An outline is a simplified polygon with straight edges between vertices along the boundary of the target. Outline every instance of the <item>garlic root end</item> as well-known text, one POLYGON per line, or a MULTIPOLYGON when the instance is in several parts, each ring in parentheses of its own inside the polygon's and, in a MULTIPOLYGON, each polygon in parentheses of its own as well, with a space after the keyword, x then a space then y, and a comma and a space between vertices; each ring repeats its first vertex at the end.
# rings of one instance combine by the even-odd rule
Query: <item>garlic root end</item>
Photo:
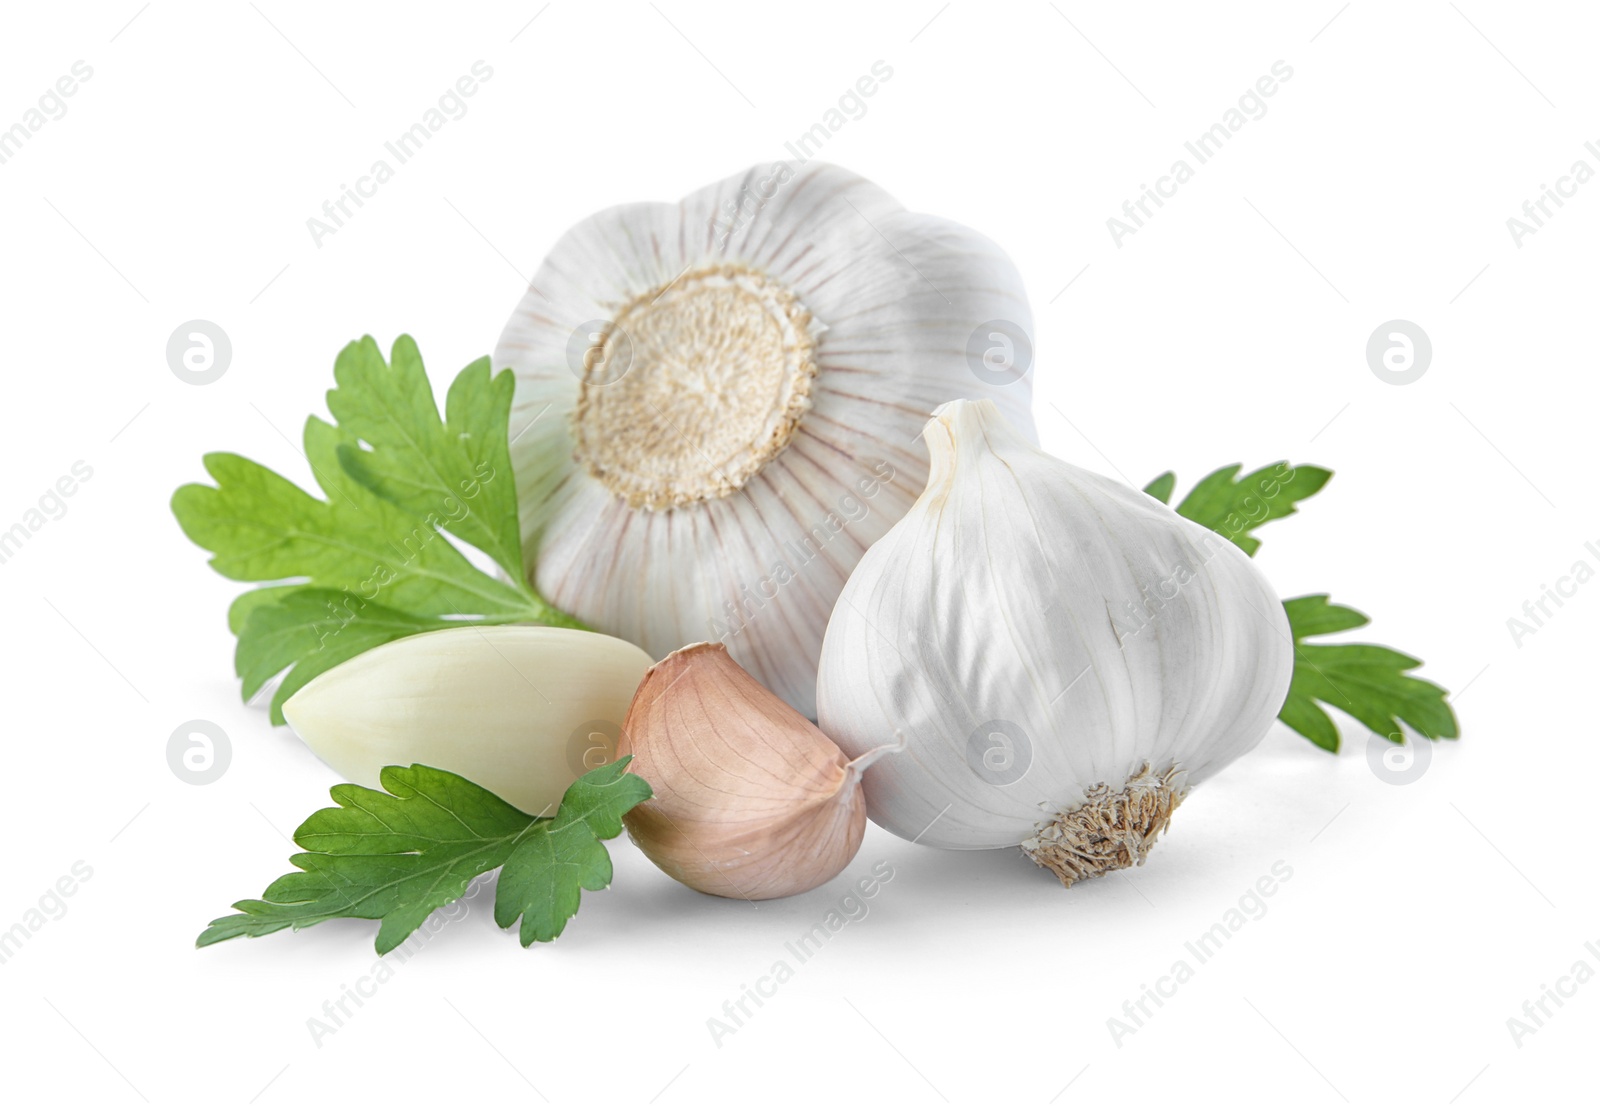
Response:
POLYGON ((1167 828, 1172 814, 1186 795, 1186 774, 1175 765, 1158 776, 1147 762, 1116 792, 1103 782, 1089 789, 1082 804, 1069 811, 1063 811, 1039 827, 1034 836, 1020 845, 1023 851, 1033 862, 1055 874, 1064 886, 1114 871, 1143 864, 1159 835, 1167 828))

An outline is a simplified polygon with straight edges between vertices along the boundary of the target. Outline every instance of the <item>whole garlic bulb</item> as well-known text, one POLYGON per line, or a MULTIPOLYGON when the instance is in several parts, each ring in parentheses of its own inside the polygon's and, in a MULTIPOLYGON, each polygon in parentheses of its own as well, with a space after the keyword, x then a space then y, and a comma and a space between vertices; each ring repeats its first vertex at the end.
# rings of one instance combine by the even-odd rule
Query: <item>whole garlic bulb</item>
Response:
POLYGON ((1134 489, 1050 457, 1025 440, 990 403, 958 401, 940 407, 924 432, 934 462, 928 486, 912 509, 860 562, 842 594, 825 636, 818 688, 820 723, 849 756, 903 730, 908 748, 867 771, 864 786, 871 818, 899 836, 950 849, 1018 846, 1067 883, 1141 861, 1186 791, 1253 747, 1264 736, 1287 695, 1294 651, 1283 607, 1253 562, 1231 542, 1134 489))
POLYGON ((960 397, 989 397, 1030 435, 1031 317, 1020 275, 1002 250, 979 234, 943 219, 909 212, 872 182, 827 164, 779 162, 730 177, 673 203, 640 203, 605 210, 579 223, 555 244, 505 328, 493 359, 518 377, 509 437, 530 579, 551 604, 658 657, 691 641, 720 640, 755 677, 808 717, 814 717, 816 664, 826 623, 844 581, 863 552, 910 506, 928 471, 916 433, 936 405, 960 397))
POLYGON ((576 777, 613 759, 621 721, 651 658, 633 644, 597 633, 554 627, 506 625, 451 628, 407 637, 375 647, 315 677, 283 704, 285 719, 310 749, 348 781, 376 789, 383 766, 419 763, 461 774, 530 815, 551 815, 576 777))
POLYGON ((777 898, 807 891, 835 877, 857 854, 864 832, 866 816, 859 771, 872 757, 851 763, 819 729, 746 673, 720 644, 699 643, 676 651, 650 669, 638 689, 623 726, 618 752, 634 756, 630 769, 650 784, 655 796, 623 816, 631 837, 654 863, 682 883, 708 894, 752 900, 777 898))

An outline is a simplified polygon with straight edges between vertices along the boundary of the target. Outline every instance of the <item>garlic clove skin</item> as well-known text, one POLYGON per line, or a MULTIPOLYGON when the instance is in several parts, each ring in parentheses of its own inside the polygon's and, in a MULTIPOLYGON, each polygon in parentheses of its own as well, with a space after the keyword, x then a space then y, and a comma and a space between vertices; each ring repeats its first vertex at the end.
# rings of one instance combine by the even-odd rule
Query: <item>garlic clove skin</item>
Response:
POLYGON ((285 720, 314 753, 348 781, 376 789, 383 766, 420 763, 462 775, 531 815, 553 815, 567 787, 584 772, 615 759, 615 740, 635 690, 652 659, 635 645, 597 633, 554 627, 510 625, 451 628, 407 637, 375 647, 314 678, 284 703, 285 720))
POLYGON ((838 167, 810 160, 760 165, 668 203, 629 204, 595 213, 558 239, 504 329, 493 358, 517 376, 510 437, 529 576, 551 604, 658 657, 692 640, 720 640, 750 673, 807 717, 815 718, 816 664, 828 616, 855 562, 910 506, 926 479, 927 457, 916 434, 936 405, 959 397, 989 397, 1031 435, 1031 358, 1017 347, 1014 378, 984 360, 995 320, 1028 335, 1033 324, 1021 275, 1002 249, 976 231, 907 209, 876 184, 838 167))
POLYGON ((1253 747, 1269 729, 1286 696, 1293 665, 1293 646, 1282 606, 1254 562, 1233 544, 1137 490, 1047 456, 1019 433, 988 403, 959 401, 940 407, 924 432, 934 461, 927 488, 908 514, 862 558, 842 594, 826 632, 817 687, 820 723, 848 755, 858 755, 903 730, 909 748, 866 772, 864 786, 871 818, 900 836, 948 849, 1020 846, 1067 882, 1140 861, 1186 792, 1253 747))
POLYGON ((630 769, 650 784, 655 796, 623 816, 631 837, 655 864, 681 883, 708 894, 755 901, 803 893, 831 880, 856 856, 867 818, 858 770, 820 730, 742 669, 721 644, 699 643, 676 651, 649 670, 637 691, 623 727, 619 753, 634 756, 630 769))

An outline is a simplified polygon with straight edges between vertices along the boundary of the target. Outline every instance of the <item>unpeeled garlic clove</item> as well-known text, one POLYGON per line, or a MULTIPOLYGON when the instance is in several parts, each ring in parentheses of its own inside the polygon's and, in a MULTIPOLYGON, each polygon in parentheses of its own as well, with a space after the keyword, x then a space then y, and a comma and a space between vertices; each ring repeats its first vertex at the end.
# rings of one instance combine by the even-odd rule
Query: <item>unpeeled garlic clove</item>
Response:
POLYGON ((473 626, 433 631, 380 645, 316 677, 284 703, 285 719, 310 749, 348 781, 376 788, 383 766, 421 763, 462 775, 531 815, 553 814, 567 788, 580 774, 613 759, 619 723, 652 658, 632 644, 590 631, 537 626, 473 626))
POLYGON ((655 796, 623 816, 631 837, 653 862, 678 881, 708 894, 752 900, 783 897, 813 889, 837 875, 858 852, 867 818, 858 769, 823 732, 741 668, 721 644, 700 643, 678 650, 651 668, 640 684, 624 723, 619 752, 634 755, 631 769, 651 784, 655 796))

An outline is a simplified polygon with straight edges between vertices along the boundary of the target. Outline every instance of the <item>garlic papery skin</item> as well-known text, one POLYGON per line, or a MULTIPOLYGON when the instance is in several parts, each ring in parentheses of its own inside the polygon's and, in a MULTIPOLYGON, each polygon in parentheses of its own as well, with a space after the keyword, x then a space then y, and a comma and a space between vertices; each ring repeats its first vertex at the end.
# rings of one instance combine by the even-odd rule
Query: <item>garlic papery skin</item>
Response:
POLYGON ((808 162, 762 165, 674 202, 612 207, 582 221, 556 243, 503 331, 493 362, 517 373, 510 437, 529 577, 550 603, 600 631, 634 641, 657 658, 695 640, 720 640, 743 667, 807 717, 814 717, 816 663, 828 615, 853 565, 913 502, 928 470, 918 430, 937 405, 956 398, 990 398, 1031 435, 1031 316, 1020 275, 999 247, 968 228, 908 211, 875 184, 832 165, 808 162))
POLYGON ((699 643, 678 650, 650 669, 639 687, 624 724, 619 752, 634 756, 629 769, 650 784, 655 796, 623 816, 631 837, 654 863, 680 882, 707 894, 755 901, 802 893, 832 879, 855 857, 867 821, 859 774, 870 757, 852 765, 827 736, 742 669, 720 644, 699 643))
POLYGON ((1264 736, 1287 695, 1294 651, 1283 607, 1254 563, 1229 540, 1188 520, 1142 492, 1050 457, 1025 440, 990 403, 956 402, 940 407, 925 429, 933 461, 928 487, 906 516, 866 554, 847 583, 827 630, 819 673, 819 722, 849 756, 862 753, 902 730, 908 747, 865 772, 864 789, 872 819, 902 837, 949 849, 1020 847, 1067 883, 1140 862, 1187 791, 1250 749, 1264 736))
POLYGON ((652 659, 629 642, 580 630, 537 626, 505 625, 450 628, 407 637, 375 647, 315 677, 284 703, 284 717, 307 746, 347 781, 376 789, 382 767, 418 763, 458 773, 531 815, 553 815, 567 787, 582 773, 614 760, 616 739, 633 694, 652 659))

